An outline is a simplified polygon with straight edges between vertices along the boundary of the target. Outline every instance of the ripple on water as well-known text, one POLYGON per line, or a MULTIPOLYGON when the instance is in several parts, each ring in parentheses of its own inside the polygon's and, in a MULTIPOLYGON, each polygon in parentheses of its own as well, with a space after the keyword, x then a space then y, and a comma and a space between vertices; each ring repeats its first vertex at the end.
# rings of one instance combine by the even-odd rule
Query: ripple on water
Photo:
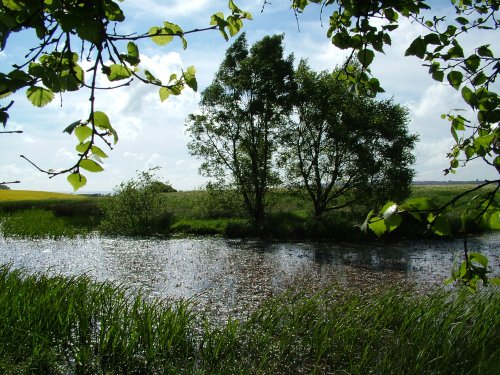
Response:
MULTIPOLYGON (((194 298, 200 308, 219 316, 237 315, 250 310, 268 297, 276 294, 291 286, 298 288, 324 286, 334 281, 341 284, 362 288, 380 284, 412 281, 420 285, 428 285, 439 283, 448 276, 451 263, 460 253, 462 246, 461 240, 433 241, 406 241, 395 244, 337 244, 304 242, 294 243, 274 243, 251 240, 229 240, 218 238, 174 239, 166 240, 148 239, 113 238, 95 236, 63 240, 41 239, 33 240, 0 238, 0 263, 37 272, 71 275, 87 274, 99 281, 112 281, 134 288, 140 288, 146 296, 155 296, 163 298, 194 298)), ((498 250, 500 234, 493 233, 469 239, 469 247, 475 251, 482 251, 489 256, 494 273, 498 275, 500 271, 500 258, 498 250)))

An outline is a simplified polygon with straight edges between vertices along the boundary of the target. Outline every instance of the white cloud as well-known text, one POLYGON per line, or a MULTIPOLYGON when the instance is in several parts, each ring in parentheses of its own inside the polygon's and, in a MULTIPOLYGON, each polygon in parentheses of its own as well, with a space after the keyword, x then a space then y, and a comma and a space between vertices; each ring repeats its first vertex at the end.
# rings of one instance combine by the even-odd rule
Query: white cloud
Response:
POLYGON ((144 169, 148 169, 158 167, 162 167, 166 165, 167 164, 167 160, 161 155, 157 153, 152 153, 149 157, 144 164, 144 169))
POLYGON ((62 149, 57 150, 55 154, 56 158, 59 160, 66 162, 71 162, 76 161, 77 158, 75 157, 77 156, 75 152, 69 151, 69 150, 65 148, 60 148, 62 149))
POLYGON ((141 17, 154 15, 160 17, 166 17, 167 20, 175 17, 187 17, 194 14, 204 13, 214 2, 209 0, 193 0, 189 1, 181 0, 171 0, 167 2, 163 1, 146 0, 127 2, 123 4, 123 8, 135 12, 135 17, 141 17))

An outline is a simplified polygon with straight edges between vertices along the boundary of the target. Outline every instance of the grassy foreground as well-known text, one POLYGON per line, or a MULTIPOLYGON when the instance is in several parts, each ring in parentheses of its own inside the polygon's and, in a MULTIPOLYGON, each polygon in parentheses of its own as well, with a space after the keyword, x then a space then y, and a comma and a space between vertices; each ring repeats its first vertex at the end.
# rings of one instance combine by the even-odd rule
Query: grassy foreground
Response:
POLYGON ((0 271, 0 374, 294 374, 398 374, 496 374, 500 364, 500 294, 492 288, 473 295, 455 291, 437 291, 427 295, 414 294, 399 288, 362 294, 358 291, 332 288, 309 294, 289 292, 268 300, 245 321, 230 321, 221 327, 213 325, 191 310, 189 303, 147 300, 113 284, 98 284, 84 276, 69 278, 27 274, 1 266, 0 271))

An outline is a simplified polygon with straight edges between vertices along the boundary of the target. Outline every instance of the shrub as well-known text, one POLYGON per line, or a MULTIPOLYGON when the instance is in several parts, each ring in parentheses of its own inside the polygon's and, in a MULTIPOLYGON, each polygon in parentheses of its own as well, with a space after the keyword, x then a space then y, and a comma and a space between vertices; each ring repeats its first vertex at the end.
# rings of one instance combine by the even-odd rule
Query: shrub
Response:
POLYGON ((122 182, 114 191, 112 196, 102 199, 100 203, 100 207, 103 213, 103 218, 101 222, 100 228, 103 233, 115 235, 142 236, 162 234, 168 233, 172 215, 165 210, 163 202, 165 198, 159 191, 160 186, 157 182, 156 177, 149 170, 144 172, 140 172, 137 177, 126 182, 122 182))
POLYGON ((209 182, 206 186, 206 194, 200 202, 199 207, 200 211, 199 216, 203 218, 215 219, 218 218, 231 218, 245 216, 240 196, 237 190, 233 189, 214 183, 209 182))

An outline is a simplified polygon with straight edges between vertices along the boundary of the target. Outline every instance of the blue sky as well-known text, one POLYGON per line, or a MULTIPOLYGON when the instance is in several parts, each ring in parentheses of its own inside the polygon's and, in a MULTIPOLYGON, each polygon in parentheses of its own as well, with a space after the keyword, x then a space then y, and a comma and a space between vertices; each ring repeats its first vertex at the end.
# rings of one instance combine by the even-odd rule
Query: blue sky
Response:
MULTIPOLYGON (((186 89, 180 97, 172 97, 161 104, 156 88, 135 83, 124 89, 97 93, 97 109, 106 111, 121 139, 105 161, 105 171, 97 174, 87 173, 88 183, 80 192, 109 191, 121 182, 134 176, 136 171, 159 166, 158 176, 178 189, 187 190, 201 187, 205 181, 197 172, 200 161, 189 155, 186 145, 189 137, 184 132, 184 120, 188 114, 196 111, 201 91, 209 84, 231 42, 225 42, 218 32, 211 31, 188 35, 188 50, 183 50, 179 42, 175 41, 165 47, 158 47, 149 40, 140 43, 142 66, 168 81, 169 75, 195 64, 200 91, 196 93, 186 89)), ((434 82, 416 57, 404 57, 404 52, 411 42, 421 31, 417 25, 403 21, 398 32, 393 35, 393 46, 383 55, 377 55, 372 69, 387 92, 379 98, 391 98, 410 109, 410 132, 419 134, 420 140, 416 148, 416 180, 471 180, 497 177, 495 172, 477 163, 462 169, 454 176, 444 176, 442 170, 448 166, 446 154, 453 142, 446 122, 439 116, 453 108, 463 108, 459 94, 446 84, 434 82)), ((89 110, 89 92, 82 90, 57 98, 44 108, 33 108, 22 92, 10 98, 15 100, 7 130, 24 130, 22 135, 1 135, 0 181, 21 180, 21 184, 11 186, 16 189, 72 191, 64 176, 49 179, 19 157, 22 153, 46 169, 57 169, 69 166, 76 158, 74 137, 61 133, 66 126, 78 119, 87 117, 89 110)), ((275 0, 261 12, 263 0, 238 0, 237 5, 252 13, 255 20, 245 22, 244 30, 250 45, 268 34, 285 34, 284 44, 287 53, 294 53, 296 63, 302 58, 307 58, 311 67, 317 70, 331 70, 345 59, 346 52, 336 49, 326 37, 328 18, 326 13, 320 20, 319 7, 310 6, 297 22, 287 0, 275 0)), ((228 13, 226 1, 201 0, 187 1, 183 0, 165 1, 155 0, 127 1, 121 3, 127 21, 118 30, 123 33, 147 31, 151 26, 160 25, 166 20, 179 24, 185 30, 208 26, 211 14, 220 11, 228 13)), ((0 68, 6 72, 14 62, 19 63, 34 40, 29 33, 23 31, 8 41, 7 48, 0 55, 0 68)), ((495 46, 494 35, 482 37, 482 44, 490 43, 495 46)), ((477 35, 470 35, 465 45, 473 46, 477 35)), ((443 6, 449 2, 438 1, 444 12, 450 9, 443 6)))

